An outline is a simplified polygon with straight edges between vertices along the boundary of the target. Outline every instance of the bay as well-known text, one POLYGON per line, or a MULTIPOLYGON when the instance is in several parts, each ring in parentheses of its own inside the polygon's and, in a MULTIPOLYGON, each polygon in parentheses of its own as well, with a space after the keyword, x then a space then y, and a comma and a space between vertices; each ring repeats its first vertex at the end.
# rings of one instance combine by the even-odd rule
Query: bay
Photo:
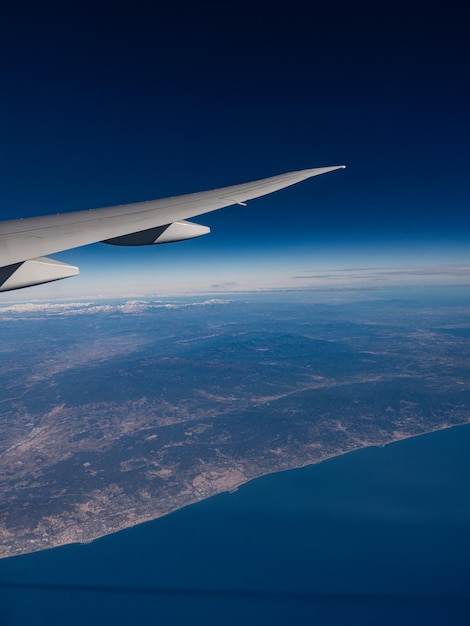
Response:
POLYGON ((218 496, 180 510, 168 516, 101 539, 87 545, 72 545, 0 561, 1 582, 40 583, 51 587, 38 589, 0 587, 0 625, 54 624, 210 624, 417 624, 468 624, 470 620, 470 460, 470 424, 413 438, 380 448, 367 448, 301 469, 265 476, 242 486, 237 492, 218 496), (150 589, 166 589, 167 593, 150 593, 150 589))

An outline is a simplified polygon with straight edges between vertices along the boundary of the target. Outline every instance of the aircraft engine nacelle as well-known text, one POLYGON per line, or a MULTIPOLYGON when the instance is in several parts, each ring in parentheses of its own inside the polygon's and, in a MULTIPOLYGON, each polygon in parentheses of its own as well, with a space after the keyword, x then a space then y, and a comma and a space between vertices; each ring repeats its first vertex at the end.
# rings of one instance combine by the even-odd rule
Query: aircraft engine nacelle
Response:
POLYGON ((29 260, 0 268, 0 291, 8 291, 46 283, 77 275, 79 274, 79 268, 56 260, 44 257, 29 260))
MULTIPOLYGON (((79 268, 47 257, 40 257, 0 268, 0 291, 8 291, 46 283, 70 277, 79 274, 79 268)), ((183 220, 166 225, 106 240, 102 243, 124 246, 137 246, 169 243, 199 237, 210 232, 211 228, 183 220)))
POLYGON ((128 246, 136 246, 160 244, 180 241, 195 238, 210 233, 210 228, 208 227, 184 220, 169 224, 105 240, 103 242, 111 245, 128 246))

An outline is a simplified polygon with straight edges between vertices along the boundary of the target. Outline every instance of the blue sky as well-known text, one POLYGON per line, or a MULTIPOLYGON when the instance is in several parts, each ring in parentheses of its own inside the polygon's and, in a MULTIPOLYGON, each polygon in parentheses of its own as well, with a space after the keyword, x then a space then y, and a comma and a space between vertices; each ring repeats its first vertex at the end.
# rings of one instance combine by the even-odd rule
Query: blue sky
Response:
POLYGON ((339 3, 317 6, 309 1, 272 6, 265 3, 179 3, 166 8, 139 2, 110 11, 105 3, 66 5, 62 3, 7 5, 0 22, 0 51, 2 84, 0 142, 0 212, 3 219, 111 205, 219 187, 297 169, 345 163, 349 169, 332 173, 270 196, 199 218, 213 230, 211 235, 191 242, 131 250, 98 245, 53 256, 81 267, 82 277, 23 292, 29 298, 105 292, 208 290, 212 286, 240 289, 298 285, 298 277, 327 269, 469 266, 470 223, 468 171, 470 142, 468 68, 469 45, 464 17, 454 3, 433 7, 415 3, 339 3))

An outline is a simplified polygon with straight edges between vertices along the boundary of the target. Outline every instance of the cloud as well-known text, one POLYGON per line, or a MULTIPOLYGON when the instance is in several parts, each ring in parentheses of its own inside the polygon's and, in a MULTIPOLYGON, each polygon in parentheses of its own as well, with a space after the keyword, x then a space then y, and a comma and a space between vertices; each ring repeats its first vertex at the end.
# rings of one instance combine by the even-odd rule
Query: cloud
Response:
POLYGON ((191 307, 220 306, 230 304, 230 300, 212 298, 200 301, 178 301, 174 300, 164 301, 128 300, 124 302, 99 303, 91 302, 37 303, 21 303, 0 307, 0 320, 4 321, 18 319, 60 316, 82 315, 105 313, 138 314, 149 310, 162 309, 179 309, 191 307))
POLYGON ((21 303, 9 305, 0 308, 0 313, 11 312, 19 313, 52 311, 59 312, 72 308, 73 309, 78 309, 91 306, 92 302, 77 302, 55 303, 33 303, 29 302, 27 303, 21 303))
POLYGON ((355 288, 359 289, 371 288, 371 285, 378 286, 398 286, 402 287, 411 286, 423 286, 430 285, 434 286, 465 285, 470 285, 470 266, 433 266, 427 267, 412 266, 399 268, 389 267, 347 268, 316 271, 306 270, 291 276, 295 284, 307 287, 316 287, 331 288, 338 287, 351 289, 355 288))
POLYGON ((226 281, 228 282, 215 283, 210 285, 210 288, 220 290, 230 290, 238 286, 239 283, 235 281, 226 281))

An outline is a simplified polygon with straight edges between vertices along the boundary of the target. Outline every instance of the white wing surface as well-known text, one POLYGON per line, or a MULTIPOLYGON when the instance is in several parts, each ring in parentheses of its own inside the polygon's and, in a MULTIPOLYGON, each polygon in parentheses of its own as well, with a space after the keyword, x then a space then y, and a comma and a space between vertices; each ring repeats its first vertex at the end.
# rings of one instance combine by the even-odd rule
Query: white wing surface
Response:
POLYGON ((11 290, 59 279, 78 274, 78 268, 50 259, 40 258, 46 255, 101 241, 118 245, 142 245, 172 242, 199 236, 209 232, 209 228, 185 221, 186 219, 265 195, 317 175, 344 168, 346 166, 332 166, 292 172, 256 181, 208 191, 161 199, 89 210, 6 221, 0 223, 0 291, 11 290))

